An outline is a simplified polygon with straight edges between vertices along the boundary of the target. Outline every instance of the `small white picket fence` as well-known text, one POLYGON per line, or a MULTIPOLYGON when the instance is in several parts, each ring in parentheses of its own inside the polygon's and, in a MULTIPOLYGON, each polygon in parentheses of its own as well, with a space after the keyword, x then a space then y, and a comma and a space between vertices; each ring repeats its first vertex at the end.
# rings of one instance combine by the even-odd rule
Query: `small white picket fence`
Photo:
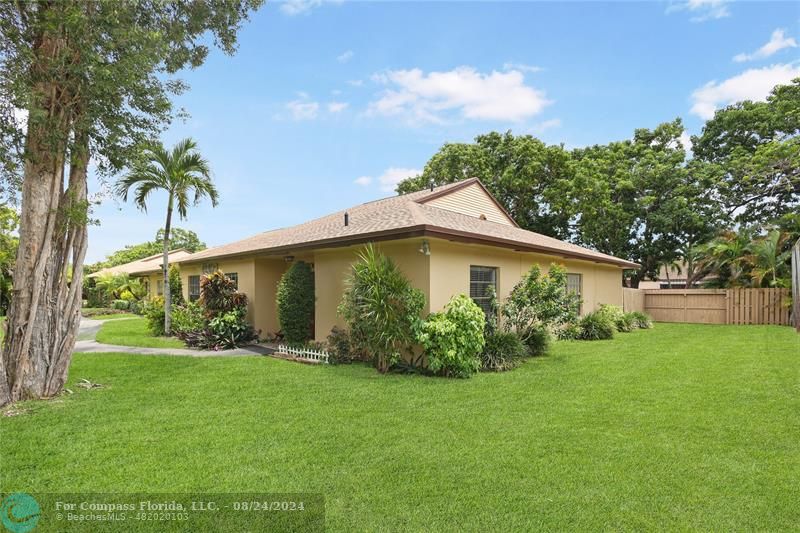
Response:
POLYGON ((304 348, 297 348, 281 344, 277 348, 278 353, 289 355, 301 359, 314 362, 328 363, 329 355, 325 350, 315 350, 304 348))

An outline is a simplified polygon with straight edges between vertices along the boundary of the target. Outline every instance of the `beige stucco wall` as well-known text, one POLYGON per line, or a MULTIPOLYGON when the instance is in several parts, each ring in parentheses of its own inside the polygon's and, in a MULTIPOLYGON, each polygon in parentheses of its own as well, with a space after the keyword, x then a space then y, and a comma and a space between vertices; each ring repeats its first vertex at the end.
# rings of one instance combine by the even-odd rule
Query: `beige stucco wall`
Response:
MULTIPOLYGON (((392 258, 414 287, 422 290, 426 299, 425 314, 442 309, 454 294, 469 294, 470 265, 498 267, 498 294, 501 299, 507 296, 513 287, 535 262, 545 271, 553 261, 563 264, 569 272, 582 274, 583 313, 590 312, 603 303, 623 305, 621 268, 585 261, 570 260, 546 255, 520 252, 490 246, 456 243, 438 239, 429 239, 430 253, 429 257, 419 252, 423 238, 376 243, 379 250, 392 258)), ((279 330, 275 300, 278 281, 289 265, 280 257, 250 258, 216 262, 223 272, 237 272, 239 276, 239 289, 248 295, 248 320, 265 335, 279 330)), ((325 249, 295 256, 295 261, 303 260, 314 264, 316 297, 315 330, 316 340, 324 340, 334 325, 343 326, 343 322, 336 312, 342 297, 346 277, 362 246, 325 249)), ((188 276, 201 274, 201 264, 182 264, 181 269, 184 297, 188 299, 188 276)))
POLYGON ((570 260, 558 257, 516 251, 482 245, 455 243, 437 239, 431 239, 430 274, 430 308, 434 311, 441 310, 453 295, 462 293, 469 294, 469 274, 471 265, 493 267, 498 268, 498 299, 504 299, 533 264, 538 264, 545 273, 550 264, 556 262, 564 265, 569 273, 582 274, 582 295, 584 302, 582 309, 583 313, 595 310, 602 303, 622 305, 622 270, 616 267, 585 261, 570 260))
MULTIPOLYGON (((362 249, 361 245, 352 247, 320 250, 314 254, 316 303, 315 324, 315 338, 319 341, 324 340, 335 325, 342 326, 343 322, 336 312, 344 290, 344 284, 351 266, 357 259, 357 254, 362 249)), ((428 302, 430 302, 429 257, 419 252, 422 239, 407 239, 375 244, 382 253, 392 258, 400 269, 408 278, 413 286, 424 292, 426 301, 425 314, 429 312, 428 302)))
MULTIPOLYGON (((248 298, 248 310, 247 319, 258 328, 258 326, 255 322, 255 305, 254 303, 256 295, 255 259, 251 257, 250 258, 214 261, 218 269, 224 273, 238 273, 238 290, 246 294, 248 298)), ((189 281, 188 280, 189 276, 198 275, 202 275, 202 264, 198 263, 192 264, 181 264, 180 269, 182 285, 182 290, 184 298, 188 300, 189 281)))

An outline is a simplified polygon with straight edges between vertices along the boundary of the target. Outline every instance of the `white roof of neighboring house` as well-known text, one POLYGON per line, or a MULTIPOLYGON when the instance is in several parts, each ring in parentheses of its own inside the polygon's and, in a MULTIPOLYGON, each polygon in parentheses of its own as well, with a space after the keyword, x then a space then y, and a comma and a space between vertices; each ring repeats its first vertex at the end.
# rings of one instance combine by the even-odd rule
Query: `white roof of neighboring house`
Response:
MULTIPOLYGON (((159 253, 142 259, 100 270, 87 276, 87 278, 97 277, 108 274, 116 274, 143 275, 161 271, 163 257, 163 253, 159 253)), ((169 263, 176 263, 194 254, 184 249, 177 249, 172 251, 168 252, 168 259, 169 263)))

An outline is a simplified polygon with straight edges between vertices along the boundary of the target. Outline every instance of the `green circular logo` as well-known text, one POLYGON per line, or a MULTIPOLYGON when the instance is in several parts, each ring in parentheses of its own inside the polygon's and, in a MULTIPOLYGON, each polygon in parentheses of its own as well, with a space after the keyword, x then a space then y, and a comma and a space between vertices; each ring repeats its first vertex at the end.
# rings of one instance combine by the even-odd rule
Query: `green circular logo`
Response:
POLYGON ((28 494, 24 493, 13 493, 5 498, 0 506, 1 515, 0 520, 7 530, 13 533, 25 533, 31 531, 36 525, 40 517, 40 507, 36 500, 28 494))

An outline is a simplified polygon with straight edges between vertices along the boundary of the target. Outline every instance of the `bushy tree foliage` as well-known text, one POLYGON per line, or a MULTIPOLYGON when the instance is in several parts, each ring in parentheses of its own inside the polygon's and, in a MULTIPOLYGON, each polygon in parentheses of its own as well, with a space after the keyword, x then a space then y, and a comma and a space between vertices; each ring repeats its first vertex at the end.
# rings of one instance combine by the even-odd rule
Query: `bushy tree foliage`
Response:
POLYGON ((277 291, 277 309, 280 326, 286 341, 292 344, 303 344, 312 338, 311 324, 313 323, 315 307, 314 272, 308 263, 300 261, 291 265, 280 279, 277 291))
POLYGON ((118 172, 134 161, 143 141, 155 139, 175 114, 169 97, 185 90, 187 85, 174 76, 181 68, 201 66, 212 42, 228 54, 235 50, 237 29, 261 0, 96 2, 65 0, 56 2, 1 2, 0 9, 0 162, 5 170, 0 176, 5 195, 21 190, 20 244, 14 271, 15 295, 8 313, 8 329, 0 359, 0 405, 21 399, 52 396, 60 392, 66 380, 77 331, 90 206, 87 196, 87 168, 91 159, 102 177, 118 172), (18 120, 15 110, 27 110, 25 121, 18 120))
POLYGON ((19 218, 15 210, 7 206, 0 206, 0 315, 4 315, 11 301, 13 269, 19 241, 16 232, 19 222, 19 218))
POLYGON ((352 349, 361 352, 374 361, 376 368, 384 373, 406 353, 410 353, 420 321, 420 317, 425 301, 422 292, 413 287, 391 259, 378 251, 371 243, 358 253, 358 259, 353 265, 345 283, 345 290, 338 311, 348 324, 352 349))
POLYGON ((432 313, 424 322, 419 330, 418 339, 428 360, 428 367, 431 371, 452 377, 466 378, 477 372, 481 366, 481 354, 485 345, 484 331, 486 320, 483 310, 468 296, 462 294, 452 297, 441 313, 432 313))
MULTIPOLYGON (((155 240, 127 246, 108 255, 105 260, 86 265, 83 270, 87 273, 92 273, 107 268, 124 264, 155 255, 163 252, 163 229, 157 232, 155 240)), ((169 250, 184 249, 193 253, 206 249, 206 244, 202 242, 194 231, 177 228, 173 228, 170 233, 169 250)))
POLYGON ((795 215, 800 211, 800 111, 800 77, 788 85, 776 86, 764 102, 743 101, 731 105, 717 111, 712 119, 706 122, 700 135, 693 139, 695 158, 711 165, 715 171, 715 188, 727 214, 740 224, 775 222, 784 217, 795 215))
POLYGON ((547 274, 543 275, 538 265, 533 265, 529 271, 514 287, 505 301, 499 305, 503 328, 507 331, 516 331, 525 342, 527 338, 543 328, 552 328, 564 324, 576 322, 581 302, 580 297, 567 290, 567 270, 561 265, 552 263, 547 274))

